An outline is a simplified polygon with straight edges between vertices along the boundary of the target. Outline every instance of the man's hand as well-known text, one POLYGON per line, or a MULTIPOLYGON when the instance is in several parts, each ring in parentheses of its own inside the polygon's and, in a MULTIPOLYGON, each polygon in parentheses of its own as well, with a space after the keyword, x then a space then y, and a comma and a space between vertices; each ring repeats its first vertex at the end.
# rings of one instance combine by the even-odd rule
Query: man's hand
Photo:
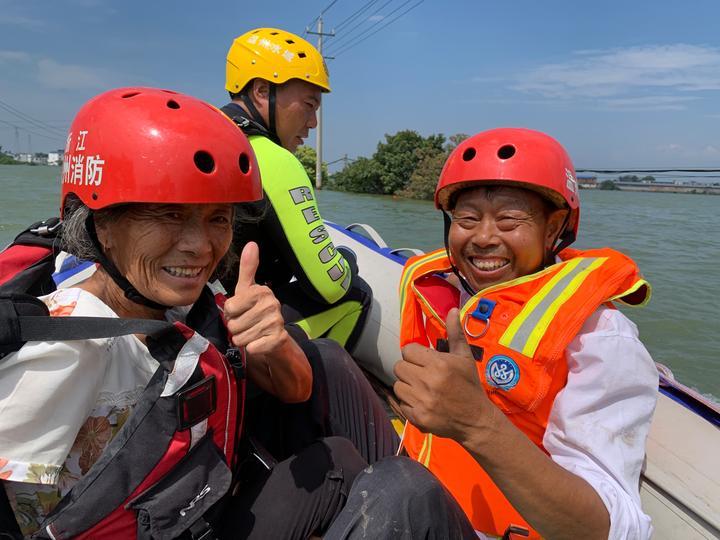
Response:
POLYGON ((458 309, 451 309, 446 320, 450 353, 442 353, 417 344, 410 344, 402 348, 402 360, 395 365, 394 372, 398 379, 394 386, 395 393, 401 402, 401 410, 411 423, 424 432, 453 439, 461 443, 467 439, 472 431, 482 427, 484 421, 492 419, 496 409, 488 399, 479 379, 476 363, 461 327, 458 309))
POLYGON ((284 347, 290 338, 285 330, 279 302, 270 289, 255 282, 255 276, 259 263, 259 249, 256 243, 250 242, 244 246, 240 258, 239 273, 234 295, 225 302, 224 310, 228 329, 232 336, 232 341, 235 346, 244 346, 249 355, 274 355, 284 347))

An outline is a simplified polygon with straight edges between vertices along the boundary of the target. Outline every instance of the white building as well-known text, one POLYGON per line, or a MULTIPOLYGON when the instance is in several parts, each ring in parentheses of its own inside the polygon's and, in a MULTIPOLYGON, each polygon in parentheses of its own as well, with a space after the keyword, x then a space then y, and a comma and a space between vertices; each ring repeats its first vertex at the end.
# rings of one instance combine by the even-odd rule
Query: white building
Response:
POLYGON ((53 166, 57 166, 61 164, 61 158, 62 154, 59 152, 49 152, 47 156, 47 164, 53 166))

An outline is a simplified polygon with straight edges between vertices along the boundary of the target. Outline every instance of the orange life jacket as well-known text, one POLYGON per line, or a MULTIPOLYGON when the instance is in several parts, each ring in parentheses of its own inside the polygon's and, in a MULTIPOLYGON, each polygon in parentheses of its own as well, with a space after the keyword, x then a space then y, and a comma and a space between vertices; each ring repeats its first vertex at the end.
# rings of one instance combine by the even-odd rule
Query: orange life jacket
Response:
MULTIPOLYGON (((603 304, 617 301, 630 305, 644 305, 650 298, 650 286, 640 275, 635 263, 625 255, 608 248, 583 251, 568 248, 559 254, 562 261, 536 273, 486 288, 468 300, 460 309, 460 317, 469 345, 482 348, 482 358, 476 363, 480 379, 491 401, 541 449, 549 414, 556 395, 566 385, 568 369, 564 352, 590 315, 603 304)), ((463 508, 476 530, 490 534, 503 535, 511 524, 531 530, 531 538, 540 538, 508 501, 473 457, 455 441, 423 433, 409 422, 405 430, 403 445, 410 456, 427 466, 451 492, 463 508)), ((459 306, 460 292, 439 275, 451 271, 450 263, 445 249, 408 259, 400 283, 401 324, 401 346, 412 342, 438 348, 438 340, 446 339, 445 318, 450 308, 459 306)))

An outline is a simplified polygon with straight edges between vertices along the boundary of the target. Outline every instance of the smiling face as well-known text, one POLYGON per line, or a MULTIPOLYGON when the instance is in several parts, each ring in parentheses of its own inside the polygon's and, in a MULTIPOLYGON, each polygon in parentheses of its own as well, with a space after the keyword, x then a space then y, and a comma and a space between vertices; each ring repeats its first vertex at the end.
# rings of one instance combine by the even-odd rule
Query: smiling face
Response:
POLYGON ((194 303, 199 297, 204 286, 229 248, 232 238, 233 207, 229 204, 137 204, 130 206, 115 222, 97 223, 98 237, 106 255, 113 261, 122 275, 145 297, 166 306, 185 306, 194 303))
POLYGON ((317 111, 320 105, 322 96, 320 88, 307 82, 296 79, 291 80, 277 87, 276 102, 276 131, 283 147, 293 153, 309 135, 309 131, 317 126, 317 111))
POLYGON ((451 258, 460 272, 476 291, 538 271, 555 242, 563 222, 566 211, 552 208, 540 195, 526 189, 501 186, 491 186, 464 190, 458 194, 455 205, 451 213, 452 219, 448 240, 451 258))

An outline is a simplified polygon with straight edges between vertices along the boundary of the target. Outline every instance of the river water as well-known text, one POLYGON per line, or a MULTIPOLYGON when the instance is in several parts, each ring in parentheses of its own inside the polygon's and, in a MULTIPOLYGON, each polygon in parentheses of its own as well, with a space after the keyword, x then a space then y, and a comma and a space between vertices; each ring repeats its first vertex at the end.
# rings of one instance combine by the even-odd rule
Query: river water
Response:
MULTIPOLYGON (((653 287, 653 296, 649 305, 641 309, 623 308, 624 312, 639 325, 641 337, 655 360, 669 366, 678 380, 720 401, 720 220, 720 198, 715 196, 585 190, 581 193, 582 203, 580 232, 576 247, 614 247, 633 257, 653 287)), ((442 245, 442 219, 431 203, 386 197, 323 191, 317 194, 323 218, 342 224, 357 222, 372 224, 390 246, 433 249, 442 245)), ((57 214, 60 169, 56 167, 0 166, 0 245, 5 245, 30 222, 57 214)))

